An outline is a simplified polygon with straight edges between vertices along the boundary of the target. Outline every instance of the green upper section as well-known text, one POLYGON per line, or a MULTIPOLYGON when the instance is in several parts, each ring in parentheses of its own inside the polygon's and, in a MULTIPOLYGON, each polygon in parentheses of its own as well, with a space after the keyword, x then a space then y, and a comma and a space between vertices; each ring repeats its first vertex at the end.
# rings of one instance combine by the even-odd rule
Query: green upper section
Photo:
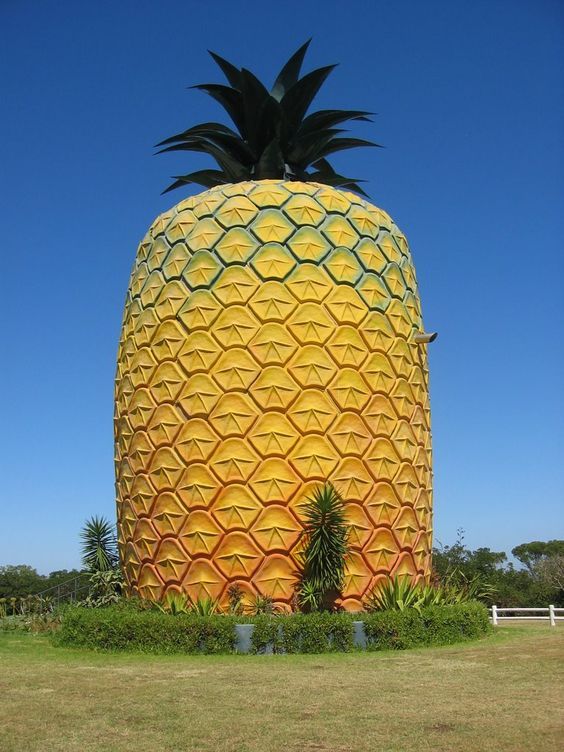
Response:
POLYGON ((340 136, 346 130, 338 126, 351 120, 367 120, 370 113, 358 110, 322 110, 306 115, 315 96, 335 65, 325 66, 300 77, 301 66, 308 47, 309 40, 284 64, 270 91, 246 68, 239 69, 215 53, 209 52, 226 77, 228 84, 203 84, 192 87, 207 93, 222 105, 237 130, 215 122, 196 125, 157 144, 162 148, 159 153, 174 151, 197 151, 209 154, 216 160, 218 169, 206 169, 179 176, 164 192, 192 183, 209 187, 248 180, 279 179, 310 181, 348 189, 366 195, 358 185, 361 181, 338 174, 327 161, 328 156, 338 151, 359 146, 379 146, 367 140, 340 136))

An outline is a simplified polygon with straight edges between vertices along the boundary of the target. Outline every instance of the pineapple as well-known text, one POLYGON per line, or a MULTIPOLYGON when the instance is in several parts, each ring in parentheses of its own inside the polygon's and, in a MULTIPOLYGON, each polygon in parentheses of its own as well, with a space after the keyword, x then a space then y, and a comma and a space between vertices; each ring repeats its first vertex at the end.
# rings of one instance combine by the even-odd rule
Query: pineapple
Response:
POLYGON ((368 204, 357 181, 337 174, 325 159, 330 152, 370 143, 340 136, 336 126, 348 120, 368 120, 366 112, 329 110, 305 114, 332 65, 299 78, 307 43, 285 65, 269 93, 255 77, 212 53, 231 86, 199 86, 225 106, 239 132, 213 122, 197 126, 162 142, 163 151, 204 150, 217 160, 219 168, 177 177, 168 190, 195 182, 209 188, 158 217, 139 246, 128 289, 118 360, 115 396, 116 476, 120 552, 129 591, 154 600, 174 591, 226 601, 228 587, 236 583, 250 596, 269 595, 280 605, 289 605, 296 581, 296 554, 302 527, 300 506, 315 487, 330 479, 346 500, 351 543, 342 601, 345 608, 357 611, 365 594, 384 576, 405 574, 419 580, 429 575, 431 542, 431 455, 427 365, 415 272, 406 239, 385 211, 368 204))

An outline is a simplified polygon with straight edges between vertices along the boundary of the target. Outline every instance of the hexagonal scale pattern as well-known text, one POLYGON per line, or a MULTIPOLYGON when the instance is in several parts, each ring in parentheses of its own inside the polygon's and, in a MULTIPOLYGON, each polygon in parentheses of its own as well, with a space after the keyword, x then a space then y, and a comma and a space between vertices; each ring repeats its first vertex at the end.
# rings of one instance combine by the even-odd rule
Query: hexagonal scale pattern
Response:
POLYGON ((301 530, 300 504, 322 480, 331 479, 346 499, 353 551, 347 566, 343 607, 357 609, 368 590, 389 573, 425 577, 429 574, 432 539, 431 449, 426 351, 412 337, 422 326, 414 269, 406 240, 386 213, 349 193, 310 183, 262 181, 217 187, 186 200, 158 218, 140 245, 130 280, 119 350, 115 394, 116 478, 120 548, 129 589, 149 599, 161 598, 169 590, 224 599, 230 583, 237 582, 250 594, 268 594, 287 607, 295 585, 295 551, 301 530))

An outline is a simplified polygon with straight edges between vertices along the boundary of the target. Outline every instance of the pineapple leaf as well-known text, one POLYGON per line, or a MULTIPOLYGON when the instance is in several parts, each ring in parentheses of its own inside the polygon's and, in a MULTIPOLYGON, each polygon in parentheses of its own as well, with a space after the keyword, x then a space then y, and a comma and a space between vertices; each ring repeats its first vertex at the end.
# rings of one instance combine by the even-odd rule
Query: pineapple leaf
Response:
POLYGON ((235 89, 239 89, 240 85, 240 71, 232 64, 217 54, 208 49, 209 53, 214 60, 221 69, 230 85, 235 89))
POLYGON ((224 107, 229 116, 243 137, 246 135, 245 128, 244 109, 241 92, 226 86, 218 84, 202 84, 191 87, 202 91, 208 94, 224 107))
POLYGON ((369 112, 348 110, 321 110, 306 116, 300 126, 298 133, 301 135, 312 132, 316 132, 322 129, 333 127, 348 120, 355 120, 369 122, 373 122, 368 116, 374 114, 369 112))
POLYGON ((278 75, 270 94, 279 102, 288 90, 298 81, 303 61, 311 40, 310 37, 292 56, 283 67, 278 75))
POLYGON ((334 138, 320 148, 318 152, 315 156, 315 158, 320 158, 341 150, 353 148, 359 146, 370 146, 383 148, 378 144, 363 139, 351 138, 334 138))
POLYGON ((274 178, 284 170, 284 159, 277 139, 273 139, 264 150, 255 168, 254 179, 269 179, 274 178))
POLYGON ((317 93, 328 76, 337 65, 329 65, 315 70, 307 74, 294 84, 285 94, 280 103, 282 108, 285 112, 291 127, 297 130, 307 111, 317 93))
POLYGON ((165 194, 177 188, 190 184, 197 184, 209 188, 217 185, 224 184, 228 182, 226 175, 221 171, 217 170, 206 169, 206 170, 197 171, 183 176, 174 176, 175 182, 166 188, 161 194, 165 194))
POLYGON ((215 170, 202 170, 176 178, 165 192, 192 183, 208 186, 251 179, 278 179, 316 181, 337 187, 344 187, 365 195, 355 180, 336 173, 325 158, 335 152, 359 146, 380 146, 368 140, 341 136, 345 129, 336 126, 353 120, 370 122, 371 113, 363 110, 320 110, 305 116, 315 96, 335 65, 325 66, 299 77, 310 39, 292 55, 280 72, 270 93, 253 73, 244 68, 239 69, 216 53, 209 51, 230 85, 216 84, 202 84, 191 87, 207 93, 222 106, 235 126, 235 130, 221 123, 209 122, 194 126, 161 141, 156 145, 157 153, 192 151, 208 153, 220 168, 215 170))

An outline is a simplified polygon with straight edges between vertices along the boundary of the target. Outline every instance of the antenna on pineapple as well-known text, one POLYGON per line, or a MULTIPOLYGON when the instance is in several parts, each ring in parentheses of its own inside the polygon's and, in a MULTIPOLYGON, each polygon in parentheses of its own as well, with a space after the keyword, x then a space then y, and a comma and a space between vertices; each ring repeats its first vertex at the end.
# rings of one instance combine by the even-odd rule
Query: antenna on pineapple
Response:
POLYGON ((434 341, 438 337, 438 332, 420 332, 414 335, 414 342, 418 344, 428 344, 434 341))

